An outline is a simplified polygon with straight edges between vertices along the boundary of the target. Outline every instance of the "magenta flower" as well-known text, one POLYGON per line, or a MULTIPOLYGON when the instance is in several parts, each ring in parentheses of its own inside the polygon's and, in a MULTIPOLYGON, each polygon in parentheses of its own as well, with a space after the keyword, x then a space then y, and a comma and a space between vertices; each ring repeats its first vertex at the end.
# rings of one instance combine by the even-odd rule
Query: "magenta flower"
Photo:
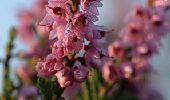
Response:
POLYGON ((63 66, 62 63, 58 60, 59 59, 54 56, 56 55, 51 54, 49 55, 48 56, 45 60, 46 61, 40 62, 38 63, 36 67, 37 69, 38 71, 39 69, 38 76, 44 77, 47 77, 52 75, 56 73, 58 71, 62 69, 63 66))
POLYGON ((45 5, 49 4, 48 3, 48 0, 36 0, 32 8, 33 13, 36 18, 38 21, 42 20, 42 19, 45 15, 46 11, 45 10, 45 5))
POLYGON ((110 83, 114 83, 120 76, 120 74, 118 68, 115 68, 118 66, 112 65, 114 64, 110 61, 109 61, 105 63, 102 69, 102 73, 103 77, 104 78, 106 82, 110 83))
POLYGON ((115 41, 113 44, 109 45, 108 50, 109 56, 112 57, 118 58, 122 58, 125 54, 124 48, 123 48, 121 43, 119 41, 115 41))
POLYGON ((86 80, 88 75, 88 71, 86 67, 85 69, 85 66, 82 66, 80 62, 76 62, 73 68, 73 71, 72 72, 74 80, 78 82, 82 82, 86 80))
POLYGON ((18 34, 21 40, 25 43, 29 45, 31 45, 37 42, 37 41, 34 37, 35 34, 33 30, 33 25, 32 27, 33 23, 33 13, 29 11, 25 10, 21 11, 20 12, 18 15, 19 23, 18 30, 18 34))
POLYGON ((67 87, 72 84, 73 81, 71 76, 70 69, 68 67, 64 67, 64 68, 57 72, 55 75, 57 78, 59 83, 62 88, 67 87))
POLYGON ((129 62, 124 62, 126 63, 122 64, 121 69, 121 71, 124 77, 128 79, 132 79, 135 75, 135 68, 133 64, 129 62))
POLYGON ((121 40, 130 44, 137 44, 142 42, 144 37, 144 35, 143 28, 144 30, 143 24, 142 24, 138 22, 133 22, 135 23, 131 22, 126 26, 128 27, 126 27, 122 30, 120 34, 120 38, 123 39, 121 40))
POLYGON ((71 32, 68 33, 67 32, 63 40, 64 47, 66 48, 66 52, 71 53, 69 52, 74 52, 78 53, 83 47, 83 42, 84 44, 83 38, 81 38, 77 36, 75 36, 77 35, 71 32))

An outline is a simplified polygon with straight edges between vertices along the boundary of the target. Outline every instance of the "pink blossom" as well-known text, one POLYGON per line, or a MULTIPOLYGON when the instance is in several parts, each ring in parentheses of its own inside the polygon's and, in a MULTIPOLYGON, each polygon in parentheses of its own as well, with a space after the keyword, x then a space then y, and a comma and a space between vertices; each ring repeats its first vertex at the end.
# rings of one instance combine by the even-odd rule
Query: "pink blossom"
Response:
POLYGON ((58 71, 62 69, 63 65, 62 64, 58 59, 59 58, 54 57, 56 56, 52 54, 51 55, 47 55, 49 56, 44 60, 46 61, 40 62, 38 63, 36 67, 38 69, 36 70, 40 70, 38 72, 38 76, 44 77, 48 77, 54 74, 58 71))
POLYGON ((54 55, 58 58, 63 58, 66 54, 66 49, 63 47, 59 47, 57 48, 53 48, 52 51, 54 55))
POLYGON ((84 67, 86 66, 82 66, 80 62, 76 62, 73 68, 73 71, 72 72, 74 80, 78 82, 82 82, 86 80, 88 75, 88 70, 84 67))
POLYGON ((64 46, 65 47, 67 52, 74 52, 78 53, 83 47, 83 43, 84 43, 83 39, 77 36, 75 36, 77 35, 71 32, 67 33, 66 34, 66 35, 64 39, 63 38, 64 46))
POLYGON ((86 49, 85 59, 87 66, 94 66, 95 63, 96 65, 96 60, 100 59, 100 55, 98 51, 93 47, 89 47, 87 51, 86 49))
POLYGON ((57 78, 59 83, 62 88, 70 86, 72 83, 73 82, 72 79, 71 75, 70 70, 68 67, 64 67, 64 68, 57 72, 55 75, 57 78))
POLYGON ((40 21, 40 19, 41 21, 44 16, 46 12, 45 11, 45 5, 48 4, 48 0, 36 0, 32 8, 33 13, 34 15, 37 19, 38 20, 40 21))
POLYGON ((145 56, 136 56, 132 58, 132 62, 135 66, 136 71, 140 73, 141 72, 146 72, 151 71, 152 68, 150 62, 149 58, 145 56))
POLYGON ((117 41, 116 40, 113 44, 109 45, 108 50, 109 55, 110 57, 121 58, 123 57, 125 52, 124 49, 125 48, 123 48, 121 43, 117 41))
POLYGON ((126 63, 122 64, 121 69, 121 71, 124 77, 128 79, 130 79, 134 77, 135 73, 135 67, 132 63, 128 62, 124 62, 126 63))
POLYGON ((118 66, 112 65, 114 64, 110 61, 109 61, 105 63, 102 69, 102 73, 103 77, 104 78, 106 82, 110 83, 114 83, 118 78, 119 76, 120 78, 119 74, 120 74, 117 68, 116 67, 118 66))
POLYGON ((33 26, 33 16, 32 12, 26 10, 22 10, 18 15, 19 23, 18 30, 18 34, 21 40, 25 43, 29 45, 31 45, 35 43, 36 41, 36 39, 34 37, 35 34, 34 33, 32 24, 33 26))
POLYGON ((143 41, 144 35, 144 31, 143 30, 144 28, 142 23, 134 22, 136 23, 131 22, 126 26, 128 27, 126 27, 122 30, 120 34, 120 39, 121 37, 122 41, 127 42, 130 44, 134 44, 141 43, 143 41))
POLYGON ((135 53, 134 55, 139 55, 146 56, 150 57, 148 56, 153 56, 151 55, 158 52, 157 49, 156 44, 155 44, 152 42, 144 42, 140 44, 139 44, 134 48, 135 50, 134 49, 135 53))
POLYGON ((96 17, 100 14, 99 13, 97 9, 97 7, 101 7, 102 5, 101 0, 81 0, 80 3, 81 6, 84 13, 85 12, 87 14, 90 19, 90 20, 94 22, 98 20, 98 17, 96 17))

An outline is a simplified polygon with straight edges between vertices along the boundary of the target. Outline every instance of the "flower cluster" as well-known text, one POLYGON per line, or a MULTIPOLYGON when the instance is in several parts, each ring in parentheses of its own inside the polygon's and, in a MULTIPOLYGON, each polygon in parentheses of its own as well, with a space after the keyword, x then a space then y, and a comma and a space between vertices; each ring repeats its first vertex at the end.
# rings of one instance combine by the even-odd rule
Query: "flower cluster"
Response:
POLYGON ((37 78, 35 69, 33 64, 33 60, 35 60, 35 58, 40 57, 46 55, 46 52, 49 52, 49 49, 43 50, 42 49, 46 48, 49 46, 48 43, 43 42, 47 40, 46 37, 48 35, 48 31, 44 29, 46 28, 41 26, 40 26, 35 22, 40 22, 45 15, 46 10, 45 9, 45 5, 49 2, 46 0, 36 0, 33 6, 31 7, 34 9, 19 9, 18 13, 17 11, 17 16, 19 23, 17 27, 17 35, 18 35, 20 40, 24 43, 25 46, 24 47, 28 48, 27 51, 19 51, 17 55, 20 58, 24 58, 24 59, 26 62, 26 64, 23 64, 19 66, 16 70, 16 74, 19 80, 17 86, 15 86, 12 92, 12 96, 17 99, 20 100, 25 100, 29 98, 32 99, 36 99, 39 93, 38 94, 38 89, 33 81, 37 78))
POLYGON ((48 35, 48 31, 44 28, 46 27, 40 26, 36 23, 39 22, 40 22, 45 15, 46 10, 45 9, 45 5, 49 2, 46 0, 36 0, 35 3, 32 8, 34 9, 19 9, 19 12, 18 10, 17 15, 19 23, 17 27, 18 35, 21 41, 25 44, 28 49, 28 51, 26 52, 21 52, 20 51, 19 56, 24 57, 29 57, 37 55, 41 55, 39 54, 42 53, 42 50, 38 48, 41 48, 41 39, 45 40, 46 36, 48 35))
MULTIPOLYGON (((103 68, 103 76, 106 81, 110 83, 114 83, 117 79, 121 78, 125 78, 126 79, 140 92, 142 91, 141 87, 143 87, 144 83, 145 77, 148 73, 152 71, 152 67, 149 60, 153 55, 154 54, 158 53, 158 49, 161 44, 160 42, 161 38, 165 36, 166 34, 170 32, 170 22, 168 18, 169 10, 170 4, 169 6, 169 1, 166 1, 162 2, 162 0, 157 0, 159 1, 155 1, 155 6, 151 7, 145 8, 139 5, 135 6, 133 10, 127 16, 125 20, 126 24, 126 25, 121 31, 119 35, 119 38, 110 45, 108 49, 109 56, 113 58, 115 60, 106 62, 103 68)), ((149 98, 145 97, 144 98, 146 99, 140 99, 143 100, 150 100, 149 98)), ((146 93, 145 96, 147 95, 146 93)))
POLYGON ((40 98, 45 100, 58 99, 64 99, 64 97, 71 99, 81 99, 88 100, 95 99, 104 100, 102 99, 111 100, 125 99, 154 100, 162 100, 160 93, 156 90, 149 86, 149 75, 152 74, 153 68, 150 60, 155 54, 159 53, 159 48, 161 45, 161 40, 166 34, 170 32, 170 0, 148 0, 148 7, 144 7, 137 4, 132 11, 128 13, 125 19, 125 27, 120 32, 112 43, 108 47, 106 44, 106 40, 105 35, 113 30, 107 30, 104 26, 99 26, 95 24, 99 17, 98 7, 102 6, 101 0, 36 0, 31 9, 21 9, 18 14, 19 23, 17 30, 13 29, 11 30, 9 42, 6 49, 7 51, 6 57, 2 62, 4 65, 4 86, 2 99, 11 99, 24 100, 28 99, 35 100, 40 98), (17 84, 13 84, 12 80, 10 80, 10 61, 13 57, 22 58, 26 62, 16 69, 16 74, 18 79, 17 84), (13 55, 15 32, 17 34, 27 48, 27 51, 19 52, 14 56, 13 55), (75 91, 72 89, 76 90, 76 97, 73 95, 75 91), (73 84, 72 87, 69 85, 73 84))
POLYGON ((107 55, 106 50, 103 49, 102 44, 106 42, 103 38, 106 30, 104 27, 95 25, 94 23, 98 20, 99 11, 98 13, 97 7, 101 7, 102 5, 101 0, 51 0, 47 6, 46 7, 47 13, 45 17, 40 23, 41 26, 46 26, 49 30, 50 28, 50 33, 49 38, 51 42, 51 45, 52 53, 47 56, 43 61, 41 61, 37 64, 38 76, 43 77, 47 77, 56 76, 61 87, 65 87, 69 86, 72 82, 77 81, 75 82, 80 82, 84 81, 87 77, 88 73, 88 67, 86 66, 91 66, 95 63, 101 59, 101 55, 103 56, 107 55))

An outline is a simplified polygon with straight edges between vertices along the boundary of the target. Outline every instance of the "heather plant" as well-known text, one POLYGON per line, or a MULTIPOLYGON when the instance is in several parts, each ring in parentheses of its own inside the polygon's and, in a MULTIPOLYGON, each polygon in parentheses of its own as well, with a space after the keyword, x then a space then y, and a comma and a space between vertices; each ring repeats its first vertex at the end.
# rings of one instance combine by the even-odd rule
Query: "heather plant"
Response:
POLYGON ((11 29, 9 40, 6 47, 6 58, 0 60, 3 64, 3 94, 0 99, 5 100, 82 100, 164 100, 160 92, 149 86, 149 76, 154 70, 153 66, 151 65, 150 60, 154 55, 158 53, 161 46, 161 39, 167 35, 170 31, 170 18, 169 20, 170 1, 166 0, 147 0, 148 5, 144 7, 140 5, 135 5, 133 9, 129 12, 125 18, 124 26, 114 38, 113 42, 108 45, 106 35, 112 33, 115 29, 109 29, 104 26, 100 26, 95 23, 98 19, 99 14, 98 7, 102 7, 102 0, 36 0, 35 4, 32 7, 32 9, 23 9, 18 11, 17 16, 19 25, 11 29), (17 83, 16 85, 10 78, 10 60, 16 57, 25 61, 26 62, 16 69, 17 83), (18 47, 14 43, 16 36, 21 40, 26 47, 25 51, 18 51, 17 54, 13 54, 13 49, 18 47))

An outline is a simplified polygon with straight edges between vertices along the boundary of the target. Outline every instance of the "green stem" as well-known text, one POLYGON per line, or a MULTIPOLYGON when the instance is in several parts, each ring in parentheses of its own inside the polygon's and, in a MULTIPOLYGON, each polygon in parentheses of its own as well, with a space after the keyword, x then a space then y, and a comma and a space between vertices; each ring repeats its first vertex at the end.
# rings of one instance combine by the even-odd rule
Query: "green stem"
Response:
POLYGON ((13 47, 14 49, 14 41, 16 32, 15 28, 12 28, 10 31, 10 35, 9 40, 6 46, 6 57, 3 64, 4 65, 3 70, 3 96, 5 99, 6 100, 10 100, 11 99, 11 95, 10 97, 12 90, 12 83, 10 79, 10 63, 13 47))
POLYGON ((99 83, 96 82, 98 82, 97 75, 97 71, 95 69, 91 69, 91 73, 95 74, 94 75, 90 77, 89 77, 88 81, 89 79, 90 87, 90 92, 92 96, 92 100, 99 100, 98 97, 97 92, 97 88, 99 87, 97 87, 99 83))
POLYGON ((92 94, 91 93, 89 80, 87 80, 83 83, 82 83, 81 87, 82 85, 82 93, 84 100, 92 100, 92 94))
POLYGON ((127 82, 126 79, 121 79, 119 83, 119 88, 117 92, 116 92, 113 100, 119 100, 119 98, 120 98, 122 93, 123 93, 125 89, 126 83, 127 82))
POLYGON ((62 98, 62 94, 64 90, 65 89, 61 88, 61 87, 56 80, 53 81, 49 79, 39 78, 38 77, 37 83, 41 97, 42 100, 64 100, 63 96, 62 98))

